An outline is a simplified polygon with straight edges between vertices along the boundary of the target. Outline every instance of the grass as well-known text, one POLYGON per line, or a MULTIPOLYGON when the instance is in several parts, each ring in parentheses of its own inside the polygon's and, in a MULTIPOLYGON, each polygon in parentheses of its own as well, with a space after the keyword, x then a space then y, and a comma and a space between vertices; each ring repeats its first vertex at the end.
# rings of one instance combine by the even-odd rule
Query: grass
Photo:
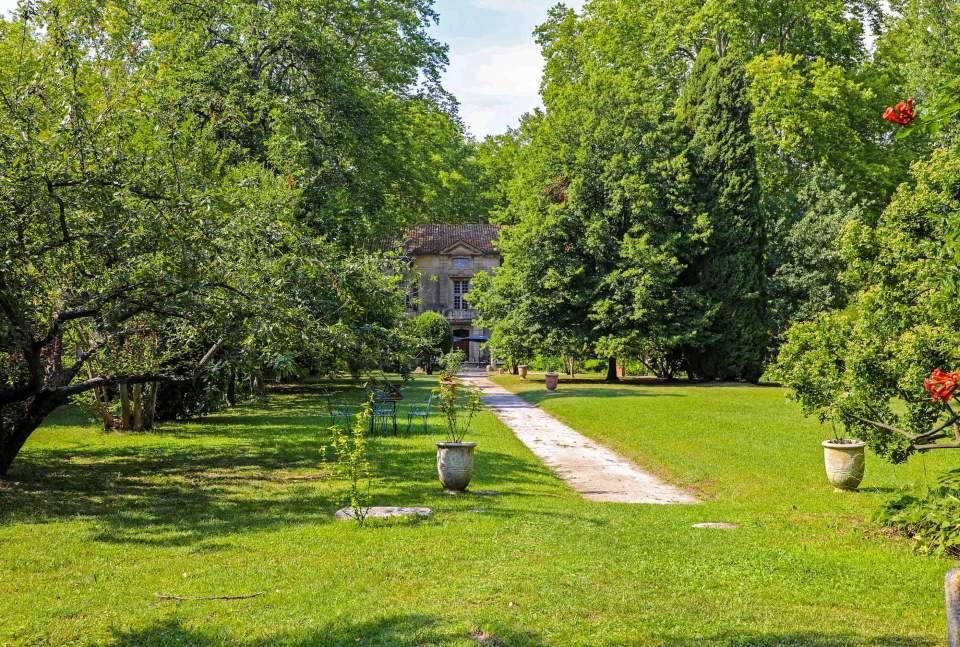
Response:
MULTIPOLYGON (((599 645, 942 645, 942 577, 954 562, 914 555, 906 541, 882 536, 865 520, 889 490, 924 479, 922 462, 893 468, 870 456, 863 493, 837 494, 825 485, 818 441, 831 434, 801 417, 779 389, 735 386, 567 385, 548 396, 541 383, 505 376, 497 380, 581 431, 704 497, 693 507, 587 503, 552 475, 491 414, 480 415, 470 438, 479 442, 474 490, 499 490, 500 496, 445 496, 436 482, 434 455, 441 420, 434 415, 430 431, 375 440, 375 505, 425 505, 435 510, 433 518, 356 524, 331 520, 348 489, 329 464, 322 400, 309 387, 275 392, 267 404, 243 406, 232 412, 143 434, 103 433, 67 409, 32 436, 0 493, 0 645, 599 645), (154 593, 194 596, 260 593, 261 597, 232 601, 161 601, 154 593), (737 531, 693 530, 697 521, 732 521, 742 525, 737 531)), ((950 455, 925 457, 930 478, 952 464, 950 455)), ((419 377, 406 401, 423 401, 432 381, 419 377)))

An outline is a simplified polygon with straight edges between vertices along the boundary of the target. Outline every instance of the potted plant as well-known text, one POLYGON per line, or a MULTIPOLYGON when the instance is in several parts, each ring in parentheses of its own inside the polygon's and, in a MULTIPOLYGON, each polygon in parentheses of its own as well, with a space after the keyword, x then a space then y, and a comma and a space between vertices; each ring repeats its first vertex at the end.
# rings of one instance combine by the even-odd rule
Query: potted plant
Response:
POLYGON ((855 490, 860 484, 864 476, 865 464, 865 442, 854 439, 835 439, 822 442, 824 454, 824 465, 828 480, 835 488, 845 490, 855 490))
POLYGON ((558 383, 558 374, 552 369, 552 365, 548 364, 547 369, 545 373, 545 383, 547 391, 552 391, 556 390, 558 383))
POLYGON ((477 443, 463 441, 480 406, 479 394, 475 388, 462 384, 456 376, 457 370, 463 361, 463 352, 455 351, 444 357, 444 367, 439 387, 436 391, 438 407, 447 422, 447 439, 436 443, 437 447, 437 466, 439 479, 445 490, 457 492, 465 491, 471 481, 474 468, 474 454, 477 443))
POLYGON ((528 370, 529 366, 525 364, 521 364, 517 366, 519 373, 519 374, 522 379, 526 379, 527 378, 528 370))

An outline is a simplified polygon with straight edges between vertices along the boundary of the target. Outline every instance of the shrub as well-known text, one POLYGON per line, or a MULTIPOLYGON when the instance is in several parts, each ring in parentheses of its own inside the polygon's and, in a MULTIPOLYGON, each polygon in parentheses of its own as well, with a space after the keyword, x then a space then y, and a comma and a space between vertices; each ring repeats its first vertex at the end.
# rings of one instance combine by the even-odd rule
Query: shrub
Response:
POLYGON ((924 493, 904 492, 893 497, 880 509, 874 514, 874 521, 911 538, 918 552, 931 555, 960 557, 960 470, 953 470, 941 476, 936 487, 924 493))
POLYGON ((950 370, 960 365, 960 311, 957 305, 958 258, 949 245, 960 233, 960 147, 942 147, 927 161, 914 165, 915 185, 904 184, 877 223, 855 218, 844 226, 841 247, 848 263, 843 282, 856 289, 846 309, 822 313, 813 320, 793 325, 781 350, 774 376, 785 384, 806 413, 843 427, 849 435, 867 441, 877 454, 893 462, 902 462, 915 452, 960 447, 959 441, 932 445, 939 438, 952 436, 953 413, 924 390, 924 382, 935 368, 950 370))
POLYGON ((372 475, 368 442, 366 434, 372 412, 370 403, 366 402, 355 417, 352 427, 348 429, 335 425, 331 428, 332 440, 331 445, 337 460, 337 467, 340 474, 348 480, 350 486, 348 504, 351 509, 353 519, 362 527, 370 508, 372 475))

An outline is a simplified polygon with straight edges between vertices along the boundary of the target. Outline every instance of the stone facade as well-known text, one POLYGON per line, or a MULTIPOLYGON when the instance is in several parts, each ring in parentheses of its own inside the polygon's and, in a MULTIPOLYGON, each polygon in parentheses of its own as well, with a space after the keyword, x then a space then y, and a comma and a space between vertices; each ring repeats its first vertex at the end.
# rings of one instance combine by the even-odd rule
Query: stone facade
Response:
POLYGON ((455 346, 464 351, 470 364, 485 365, 490 362, 489 351, 483 348, 480 340, 489 337, 489 331, 473 324, 476 314, 464 297, 469 290, 471 278, 478 272, 491 272, 501 264, 501 256, 494 246, 499 230, 499 225, 419 225, 409 233, 405 248, 414 270, 409 280, 409 312, 411 316, 427 311, 434 311, 443 315, 450 323, 454 331, 455 346))

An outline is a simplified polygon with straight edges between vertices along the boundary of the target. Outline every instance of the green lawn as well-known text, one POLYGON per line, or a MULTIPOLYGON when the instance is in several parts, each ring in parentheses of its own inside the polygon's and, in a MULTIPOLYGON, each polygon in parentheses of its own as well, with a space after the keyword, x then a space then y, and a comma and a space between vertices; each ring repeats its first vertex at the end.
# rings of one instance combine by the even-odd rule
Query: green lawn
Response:
MULTIPOLYGON (((865 492, 838 494, 825 485, 818 441, 831 434, 801 417, 779 389, 733 386, 568 385, 548 396, 540 383, 497 378, 577 429, 700 494, 705 502, 694 506, 642 506, 585 502, 549 473, 492 415, 481 415, 472 438, 480 443, 474 489, 500 490, 502 496, 444 496, 436 482, 433 445, 441 422, 435 416, 431 433, 376 440, 375 504, 427 505, 437 511, 433 519, 370 524, 331 521, 347 487, 333 475, 323 447, 328 437, 320 399, 309 387, 274 394, 268 405, 249 406, 193 424, 171 425, 150 434, 103 433, 66 410, 32 437, 0 494, 0 644, 63 645, 657 645, 934 645, 943 643, 942 576, 953 562, 914 555, 905 541, 883 537, 865 520, 888 490, 925 478, 923 462, 892 468, 869 456, 865 492), (193 596, 260 593, 260 597, 235 601, 161 601, 154 593, 193 596), (734 521, 742 527, 733 531, 692 529, 697 521, 734 521)), ((952 455, 925 457, 930 478, 950 464, 952 455)), ((423 400, 431 382, 421 377, 407 400, 423 400)))

